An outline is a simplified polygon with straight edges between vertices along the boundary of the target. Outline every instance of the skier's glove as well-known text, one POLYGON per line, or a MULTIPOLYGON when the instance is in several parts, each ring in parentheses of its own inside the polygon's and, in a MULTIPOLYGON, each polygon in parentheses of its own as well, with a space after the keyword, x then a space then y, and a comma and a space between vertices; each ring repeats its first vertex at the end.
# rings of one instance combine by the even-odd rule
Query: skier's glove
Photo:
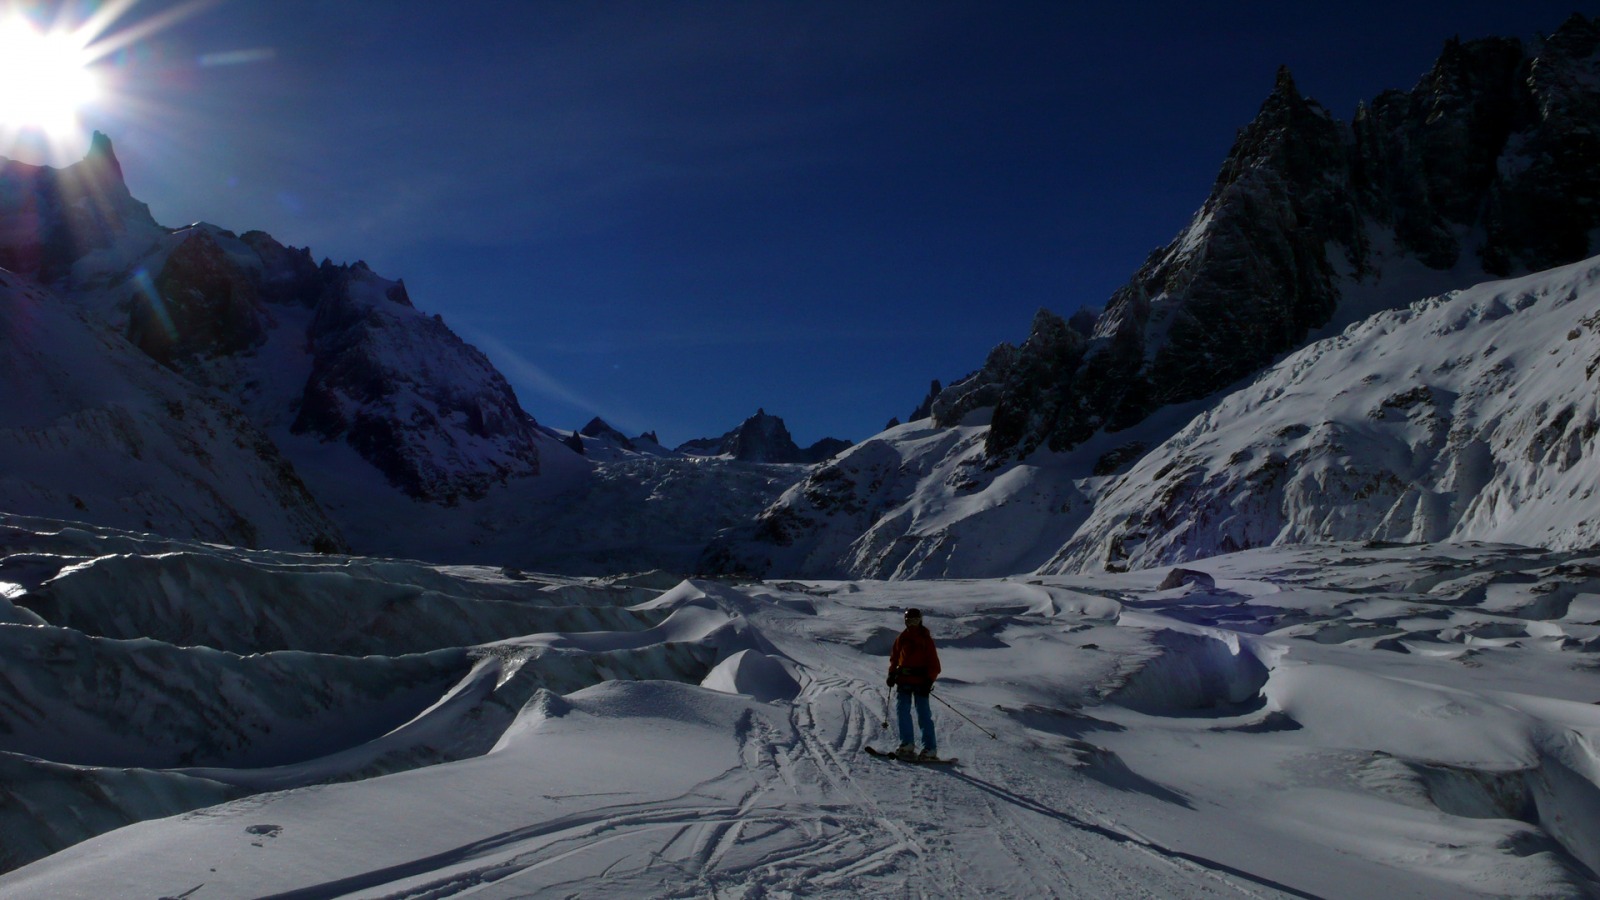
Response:
POLYGON ((894 687, 896 683, 896 677, 895 673, 891 672, 887 677, 886 682, 886 686, 890 687, 894 687))

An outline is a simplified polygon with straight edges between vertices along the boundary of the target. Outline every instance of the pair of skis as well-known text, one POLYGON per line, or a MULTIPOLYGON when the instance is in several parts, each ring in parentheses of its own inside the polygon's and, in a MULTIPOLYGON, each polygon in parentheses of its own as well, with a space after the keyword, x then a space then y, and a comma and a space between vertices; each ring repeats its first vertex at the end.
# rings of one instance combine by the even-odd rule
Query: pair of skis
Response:
POLYGON ((923 765, 952 765, 957 762, 957 758, 942 758, 922 759, 915 757, 902 757, 893 752, 880 751, 872 747, 868 746, 863 749, 870 755, 877 758, 923 765))

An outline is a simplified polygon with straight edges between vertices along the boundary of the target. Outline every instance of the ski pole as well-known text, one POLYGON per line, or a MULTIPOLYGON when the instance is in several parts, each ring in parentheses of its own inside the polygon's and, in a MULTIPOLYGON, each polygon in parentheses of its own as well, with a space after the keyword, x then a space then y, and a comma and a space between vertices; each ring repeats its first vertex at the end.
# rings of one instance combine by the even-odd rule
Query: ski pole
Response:
POLYGON ((886 730, 889 728, 890 720, 890 714, 891 696, 890 692, 886 689, 885 693, 884 716, 882 724, 882 728, 886 730))
POLYGON ((996 735, 979 725, 946 701, 940 696, 929 691, 930 695, 949 708, 959 716, 987 735, 992 739, 997 739, 996 735))

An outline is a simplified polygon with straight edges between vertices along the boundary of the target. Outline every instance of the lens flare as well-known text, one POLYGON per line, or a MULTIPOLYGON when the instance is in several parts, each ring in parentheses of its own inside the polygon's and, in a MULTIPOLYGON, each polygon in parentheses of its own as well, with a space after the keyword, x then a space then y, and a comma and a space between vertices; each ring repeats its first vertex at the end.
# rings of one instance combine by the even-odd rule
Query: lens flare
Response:
POLYGON ((77 128, 79 112, 99 97, 99 80, 91 67, 92 57, 76 34, 62 32, 42 32, 25 18, 15 16, 0 22, 0 125, 13 130, 37 130, 52 138, 65 138, 77 128))
POLYGON ((172 111, 149 100, 146 79, 152 73, 140 68, 141 49, 150 39, 195 15, 217 6, 222 0, 170 0, 144 16, 134 12, 142 0, 0 0, 0 162, 12 160, 29 164, 66 164, 80 159, 90 131, 136 118, 157 120, 172 111))

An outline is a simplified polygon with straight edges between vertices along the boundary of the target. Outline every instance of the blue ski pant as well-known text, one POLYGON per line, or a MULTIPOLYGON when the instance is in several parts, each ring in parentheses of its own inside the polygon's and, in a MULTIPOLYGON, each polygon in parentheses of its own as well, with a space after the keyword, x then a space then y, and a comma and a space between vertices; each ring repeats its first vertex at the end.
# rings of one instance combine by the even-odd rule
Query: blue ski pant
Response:
POLYGON ((897 709, 900 740, 902 744, 914 744, 914 737, 912 715, 912 706, 914 701, 917 714, 917 722, 922 734, 922 749, 930 753, 937 752, 937 744, 928 693, 911 691, 903 688, 897 692, 897 709))

